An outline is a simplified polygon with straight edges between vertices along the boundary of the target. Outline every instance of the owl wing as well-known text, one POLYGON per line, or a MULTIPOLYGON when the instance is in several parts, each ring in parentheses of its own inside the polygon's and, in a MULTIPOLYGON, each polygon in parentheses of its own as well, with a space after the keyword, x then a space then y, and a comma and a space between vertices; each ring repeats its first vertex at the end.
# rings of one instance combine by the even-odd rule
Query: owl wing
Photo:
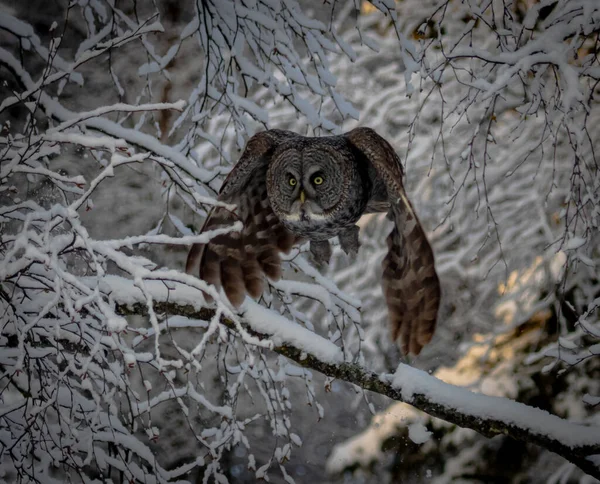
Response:
POLYGON ((401 346, 404 353, 418 354, 424 345, 430 341, 434 333, 441 294, 440 285, 435 269, 433 252, 422 227, 407 197, 402 184, 402 170, 399 158, 389 143, 369 128, 357 128, 344 135, 366 158, 373 183, 373 195, 367 206, 367 210, 388 209, 388 216, 395 224, 387 240, 388 252, 383 261, 382 287, 388 308, 393 340, 401 338, 401 346))
POLYGON ((289 252, 295 241, 295 236, 285 229, 271 208, 267 193, 266 175, 273 150, 284 140, 296 135, 290 132, 279 130, 269 130, 257 134, 249 140, 240 159, 226 179, 221 189, 218 200, 238 206, 233 212, 221 207, 214 208, 205 222, 202 231, 231 226, 236 221, 242 221, 243 227, 242 232, 232 232, 214 237, 206 244, 194 244, 189 251, 186 266, 186 272, 196 274, 203 280, 218 287, 222 287, 231 303, 237 307, 242 303, 247 293, 256 299, 263 293, 263 273, 273 280, 278 280, 281 275, 281 265, 280 252, 289 252))

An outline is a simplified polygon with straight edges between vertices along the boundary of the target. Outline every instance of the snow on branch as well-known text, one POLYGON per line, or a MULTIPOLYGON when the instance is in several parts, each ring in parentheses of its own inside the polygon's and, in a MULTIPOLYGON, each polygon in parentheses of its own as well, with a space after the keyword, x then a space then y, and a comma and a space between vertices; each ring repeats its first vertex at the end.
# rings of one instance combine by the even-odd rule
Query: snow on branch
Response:
MULTIPOLYGON (((69 2, 55 19, 0 15, 0 66, 6 71, 6 97, 0 101, 0 311, 4 318, 0 333, 0 443, 4 480, 40 481, 57 470, 59 477, 164 483, 199 475, 223 483, 232 457, 258 480, 275 467, 291 483, 285 464, 302 444, 302 413, 308 405, 320 420, 324 415, 311 369, 418 407, 488 436, 503 434, 537 443, 566 457, 591 474, 598 475, 597 462, 586 457, 600 452, 591 427, 569 423, 535 409, 457 389, 401 364, 394 375, 382 370, 396 356, 387 334, 376 269, 389 228, 375 219, 361 221, 365 241, 353 265, 336 250, 328 272, 319 272, 297 247, 284 259, 285 278, 269 283, 258 304, 248 301, 239 315, 214 287, 181 272, 182 245, 205 242, 228 228, 198 234, 211 207, 224 206, 215 195, 248 137, 265 126, 316 134, 347 130, 359 117, 392 143, 406 165, 407 186, 435 247, 437 267, 457 308, 439 325, 436 352, 455 353, 455 331, 470 335, 487 328, 494 337, 526 319, 536 309, 558 308, 561 337, 532 357, 574 366, 598 357, 598 290, 597 272, 600 183, 594 140, 600 139, 600 118, 597 107, 599 9, 596 0, 541 2, 525 14, 474 2, 379 0, 371 3, 387 18, 358 14, 359 2, 326 1, 324 16, 312 18, 295 0, 207 0, 173 3, 159 15, 163 2, 121 10, 113 1, 69 2), (509 324, 498 324, 493 305, 515 308, 509 324), (189 431, 184 447, 164 435, 174 428, 189 431), (560 309, 562 303, 573 311, 573 332, 560 309), (573 271, 559 289, 566 258, 573 271), (216 301, 216 310, 205 309, 204 293, 216 301), (270 437, 267 451, 261 445, 265 427, 270 437)), ((593 387, 584 400, 599 405, 593 387)))
MULTIPOLYGON (((156 11, 121 10, 118 6, 95 1, 67 6, 48 22, 25 21, 9 14, 0 18, 0 65, 7 72, 9 95, 1 101, 0 170, 0 310, 3 315, 0 364, 2 449, 4 479, 35 481, 59 468, 59 476, 165 482, 199 473, 223 482, 228 456, 238 444, 248 450, 247 467, 264 479, 272 466, 288 477, 284 465, 302 441, 291 425, 293 381, 298 381, 319 419, 323 416, 310 373, 283 360, 272 360, 266 351, 273 343, 259 339, 225 303, 207 322, 181 317, 167 318, 153 310, 155 291, 184 283, 194 289, 189 301, 200 302, 204 293, 221 302, 219 292, 194 277, 159 267, 153 250, 204 242, 239 225, 199 234, 196 225, 214 205, 234 209, 216 200, 216 194, 233 158, 231 141, 241 147, 259 124, 267 125, 270 113, 251 95, 259 85, 273 89, 273 96, 308 118, 313 129, 338 130, 335 119, 359 115, 337 90, 329 66, 334 53, 352 57, 354 49, 336 34, 337 25, 309 18, 295 1, 260 1, 251 9, 238 2, 199 1, 189 11, 189 23, 172 39, 168 13, 161 17, 156 11), (136 219, 150 220, 153 228, 120 235, 118 219, 133 190, 126 183, 129 174, 143 177, 145 192, 136 192, 136 219), (174 408, 193 438, 182 450, 183 461, 173 457, 173 444, 160 434, 172 427, 160 423, 165 407, 174 408), (114 301, 132 292, 142 299, 149 319, 140 327, 114 311, 114 301), (272 427, 272 457, 253 456, 252 425, 258 421, 272 427), (166 344, 163 333, 175 328, 188 331, 204 330, 198 341, 175 337, 166 344), (319 111, 313 97, 335 100, 336 115, 319 111), (94 205, 108 193, 117 211, 103 212, 94 205), (219 322, 221 316, 235 324, 235 339, 219 322), (238 402, 250 398, 253 414, 237 409, 238 402), (191 89, 181 92, 186 74, 192 78, 191 89), (122 285, 108 293, 103 289, 117 280, 122 285), (157 451, 162 444, 170 448, 167 453, 157 451)), ((300 248, 289 255, 285 267, 304 276, 303 282, 285 281, 269 285, 262 302, 280 311, 280 321, 301 321, 309 328, 311 319, 294 301, 304 298, 319 305, 322 317, 317 329, 330 335, 320 346, 322 358, 335 349, 341 362, 361 345, 360 331, 359 301, 345 294, 302 259, 300 248)), ((296 344, 308 343, 312 333, 298 332, 296 344)), ((268 309, 254 307, 257 319, 268 309)))
MULTIPOLYGON (((593 476, 600 477, 600 470, 593 458, 600 453, 600 428, 567 421, 542 410, 519 403, 506 398, 476 394, 467 389, 448 384, 423 371, 401 363, 393 374, 379 374, 353 361, 345 360, 339 348, 313 332, 293 323, 247 299, 240 309, 242 325, 248 333, 262 341, 267 341, 271 350, 292 360, 303 367, 317 371, 327 376, 345 381, 396 400, 410 404, 430 415, 478 432, 490 438, 499 435, 505 435, 525 442, 534 443, 562 456, 593 476)), ((174 286, 170 289, 168 297, 154 298, 153 310, 158 313, 180 316, 190 319, 208 322, 215 318, 215 310, 193 304, 177 304, 178 287, 174 286)), ((142 300, 135 302, 131 297, 124 303, 114 300, 118 311, 121 315, 147 314, 147 308, 142 300)), ((219 323, 236 332, 240 325, 221 316, 219 323)))

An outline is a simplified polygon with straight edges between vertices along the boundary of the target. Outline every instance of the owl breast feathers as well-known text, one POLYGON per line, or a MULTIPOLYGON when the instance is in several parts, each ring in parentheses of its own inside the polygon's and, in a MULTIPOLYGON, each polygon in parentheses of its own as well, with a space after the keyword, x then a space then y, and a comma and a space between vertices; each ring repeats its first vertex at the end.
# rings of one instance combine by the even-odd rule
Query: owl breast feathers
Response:
POLYGON ((310 240, 310 250, 317 262, 328 262, 331 252, 328 239, 338 235, 343 250, 352 255, 358 250, 358 219, 365 213, 386 212, 395 225, 387 238, 388 252, 383 261, 382 287, 387 304, 393 340, 400 338, 402 352, 418 354, 431 339, 435 328, 440 298, 440 284, 435 270, 432 250, 403 187, 401 162, 390 144, 369 128, 357 128, 343 135, 313 138, 281 130, 268 130, 257 134, 250 139, 240 159, 224 182, 218 200, 237 205, 235 213, 219 207, 214 209, 205 223, 204 230, 227 226, 238 220, 243 221, 243 231, 216 236, 207 244, 192 245, 185 270, 198 275, 207 282, 223 289, 233 306, 239 306, 247 294, 254 298, 261 297, 265 275, 273 281, 281 277, 280 252, 287 253, 293 245, 304 240, 310 240))

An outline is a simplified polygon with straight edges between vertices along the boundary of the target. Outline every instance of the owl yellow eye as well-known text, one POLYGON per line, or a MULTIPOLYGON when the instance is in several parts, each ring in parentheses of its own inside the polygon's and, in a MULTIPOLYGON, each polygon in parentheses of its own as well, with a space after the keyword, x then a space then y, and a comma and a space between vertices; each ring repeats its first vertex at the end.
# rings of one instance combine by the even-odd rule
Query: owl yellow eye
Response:
POLYGON ((321 185, 324 181, 323 177, 320 176, 316 176, 315 178, 314 176, 313 183, 316 185, 321 185))
POLYGON ((292 186, 296 186, 297 184, 297 180, 293 177, 292 176, 289 180, 289 185, 292 186))

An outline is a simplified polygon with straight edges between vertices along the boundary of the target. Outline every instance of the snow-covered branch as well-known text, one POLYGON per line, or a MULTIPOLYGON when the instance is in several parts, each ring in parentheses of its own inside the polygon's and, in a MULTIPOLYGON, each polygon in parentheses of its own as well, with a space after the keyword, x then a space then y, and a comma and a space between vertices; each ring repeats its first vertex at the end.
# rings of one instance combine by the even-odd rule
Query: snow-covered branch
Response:
MULTIPOLYGON (((33 0, 5 8, 0 18, 0 316, 0 475, 10 482, 57 480, 170 482, 184 479, 221 482, 236 478, 267 480, 273 470, 292 483, 294 466, 310 461, 313 474, 323 473, 325 452, 301 439, 333 433, 341 439, 367 420, 386 395, 487 435, 511 435, 555 451, 596 476, 600 463, 585 456, 600 453, 589 424, 600 406, 598 380, 600 203, 599 149, 600 10, 597 0, 515 1, 402 0, 299 2, 295 0, 198 0, 194 2, 47 2, 33 0), (531 342, 511 372, 535 372, 536 378, 563 375, 572 398, 568 405, 552 394, 550 407, 569 422, 514 403, 446 386, 430 376, 398 364, 398 351, 389 338, 378 270, 389 228, 385 217, 367 216, 361 220, 361 251, 351 260, 335 245, 330 267, 316 269, 303 245, 284 256, 282 280, 268 282, 261 298, 237 313, 215 287, 181 271, 187 247, 241 226, 201 231, 212 207, 235 210, 215 197, 248 138, 264 127, 288 129, 311 136, 345 131, 358 125, 369 125, 393 145, 405 166, 406 188, 433 245, 446 299, 434 341, 414 364, 433 370, 473 352, 478 365, 489 365, 492 345, 537 317, 543 337, 531 342), (347 391, 348 404, 328 403, 325 391, 347 391), (206 310, 205 293, 216 303, 206 310)), ((306 481, 306 467, 293 475, 306 481)))
MULTIPOLYGON (((305 368, 317 371, 327 376, 354 384, 359 387, 411 405, 433 416, 465 428, 469 428, 490 438, 499 435, 509 436, 517 440, 536 444, 562 456, 593 476, 600 478, 600 470, 596 460, 600 452, 600 428, 566 421, 545 411, 504 398, 476 394, 467 389, 448 384, 423 371, 401 363, 393 374, 380 374, 354 362, 345 361, 342 353, 338 347, 308 330, 276 316, 247 300, 241 311, 243 324, 248 332, 259 339, 269 341, 271 350, 288 358, 305 368)), ((214 309, 198 308, 193 305, 180 305, 166 299, 162 301, 155 299, 153 308, 157 312, 207 322, 215 319, 214 309)), ((116 303, 119 311, 122 315, 147 314, 143 302, 136 303, 130 300, 125 304, 116 303)), ((225 317, 218 322, 233 331, 237 331, 236 325, 225 317)), ((177 295, 177 288, 172 288, 171 298, 177 295)))

